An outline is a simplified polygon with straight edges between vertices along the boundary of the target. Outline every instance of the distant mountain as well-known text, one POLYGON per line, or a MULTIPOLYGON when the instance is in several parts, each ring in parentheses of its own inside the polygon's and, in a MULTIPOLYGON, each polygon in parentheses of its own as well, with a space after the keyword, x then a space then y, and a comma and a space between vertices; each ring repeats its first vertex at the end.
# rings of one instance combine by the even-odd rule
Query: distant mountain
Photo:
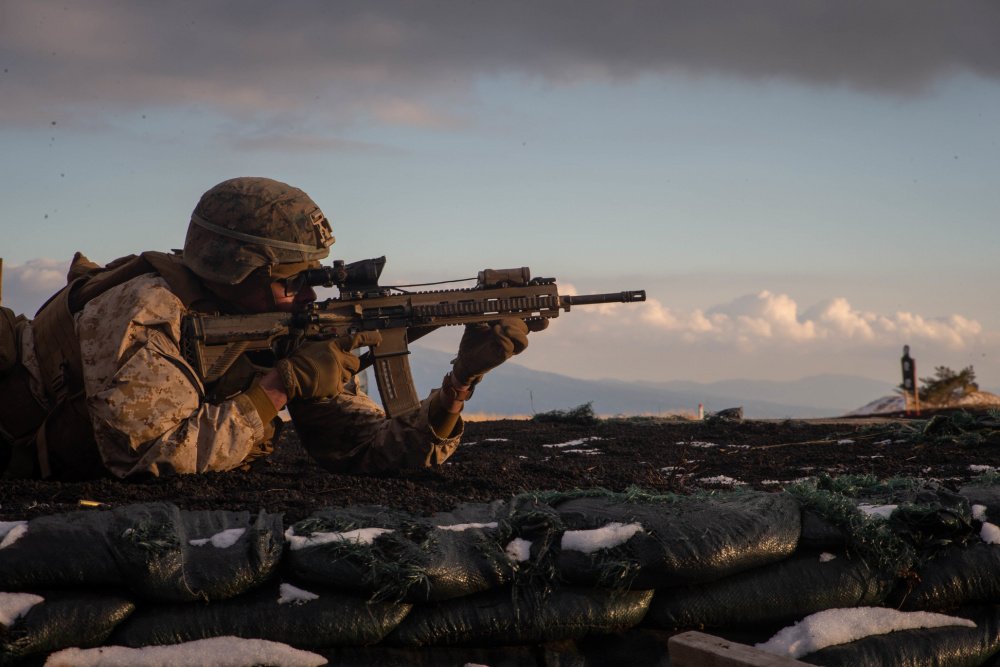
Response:
MULTIPOLYGON (((553 410, 570 408, 590 402, 595 412, 601 415, 673 414, 678 413, 696 414, 700 402, 707 413, 741 405, 747 418, 796 418, 837 416, 874 396, 883 395, 892 385, 861 377, 845 375, 829 375, 810 377, 792 382, 737 380, 709 383, 674 381, 661 383, 641 382, 630 383, 617 380, 583 380, 558 374, 533 370, 511 361, 489 373, 467 409, 471 412, 501 415, 526 415, 553 410)), ((418 392, 422 396, 438 385, 450 366, 452 354, 416 347, 410 358, 411 369, 418 392)), ((377 392, 372 385, 370 394, 377 399, 377 392)))
MULTIPOLYGON (((921 409, 930 410, 945 408, 959 408, 982 409, 995 408, 1000 409, 1000 396, 992 392, 980 391, 975 391, 946 404, 930 404, 925 402, 920 405, 921 409)), ((893 394, 882 397, 847 413, 846 416, 863 416, 896 413, 904 411, 906 407, 903 396, 898 394, 893 394)))

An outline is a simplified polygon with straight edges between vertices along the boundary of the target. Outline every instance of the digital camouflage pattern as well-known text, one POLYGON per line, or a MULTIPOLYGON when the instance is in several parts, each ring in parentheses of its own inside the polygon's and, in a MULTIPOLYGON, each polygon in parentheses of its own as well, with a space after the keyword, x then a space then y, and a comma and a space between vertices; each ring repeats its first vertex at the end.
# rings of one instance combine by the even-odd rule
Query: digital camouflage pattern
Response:
POLYGON ((302 190, 275 180, 256 177, 243 177, 224 181, 204 193, 193 212, 184 246, 184 261, 189 268, 202 278, 214 282, 232 285, 242 282, 257 268, 280 264, 321 260, 329 255, 328 248, 334 241, 330 224, 316 203, 302 190))
MULTIPOLYGON (((143 473, 157 475, 230 470, 269 452, 273 426, 263 423, 251 400, 244 393, 212 404, 205 399, 205 388, 180 351, 180 322, 185 311, 183 304, 157 274, 145 274, 117 286, 89 301, 76 319, 88 406, 100 455, 106 468, 118 478, 143 473)), ((350 388, 337 399, 290 405, 296 426, 313 457, 327 469, 357 472, 381 472, 397 468, 440 464, 457 448, 462 429, 460 424, 451 438, 439 438, 428 423, 429 398, 416 412, 405 418, 387 419, 379 407, 362 392, 350 388)), ((44 397, 38 378, 39 372, 29 326, 22 340, 22 361, 35 379, 39 398, 44 397)))

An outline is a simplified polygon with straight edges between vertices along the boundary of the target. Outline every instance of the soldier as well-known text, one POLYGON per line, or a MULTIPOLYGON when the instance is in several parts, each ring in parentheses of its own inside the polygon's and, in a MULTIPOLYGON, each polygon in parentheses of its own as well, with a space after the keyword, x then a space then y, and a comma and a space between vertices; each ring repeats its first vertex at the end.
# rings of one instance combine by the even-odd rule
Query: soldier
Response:
MULTIPOLYGON (((6 476, 81 479, 110 474, 120 477, 233 470, 269 454, 283 423, 276 415, 286 404, 304 447, 320 465, 332 471, 372 473, 442 464, 455 450, 464 429, 460 413, 475 384, 490 370, 526 348, 529 325, 518 318, 504 319, 490 326, 467 326, 451 370, 415 412, 389 419, 351 380, 360 366, 354 348, 379 344, 377 331, 303 344, 285 359, 268 354, 244 354, 221 379, 206 385, 185 359, 180 324, 185 312, 234 314, 297 310, 317 298, 311 287, 295 289, 292 277, 326 257, 334 240, 328 220, 306 192, 267 178, 235 178, 219 184, 203 195, 193 212, 182 253, 147 252, 99 266, 77 253, 68 272, 68 285, 49 300, 30 322, 4 309, 0 321, 0 468, 6 476)), ((529 326, 534 331, 545 327, 543 320, 529 326)))

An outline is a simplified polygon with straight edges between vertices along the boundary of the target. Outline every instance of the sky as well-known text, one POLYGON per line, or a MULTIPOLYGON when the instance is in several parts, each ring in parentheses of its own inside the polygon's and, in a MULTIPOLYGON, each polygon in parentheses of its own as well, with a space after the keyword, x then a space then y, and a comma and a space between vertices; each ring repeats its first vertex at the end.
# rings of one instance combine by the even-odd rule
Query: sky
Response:
MULTIPOLYGON (((337 239, 330 258, 388 257, 383 284, 466 278, 485 268, 531 267, 533 275, 555 277, 566 294, 646 289, 646 303, 571 310, 538 335, 516 363, 577 377, 651 380, 794 379, 822 373, 854 373, 899 384, 901 346, 909 344, 921 378, 942 364, 956 370, 973 364, 982 387, 1000 392, 1000 283, 994 255, 1000 244, 1000 9, 991 1, 861 0, 504 1, 212 2, 0 2, 0 218, 4 305, 31 314, 63 281, 69 260, 77 250, 102 263, 133 252, 179 248, 197 198, 216 183, 237 176, 268 176, 305 189, 331 219, 337 239)), ((417 345, 455 350, 459 330, 437 332, 417 345)))

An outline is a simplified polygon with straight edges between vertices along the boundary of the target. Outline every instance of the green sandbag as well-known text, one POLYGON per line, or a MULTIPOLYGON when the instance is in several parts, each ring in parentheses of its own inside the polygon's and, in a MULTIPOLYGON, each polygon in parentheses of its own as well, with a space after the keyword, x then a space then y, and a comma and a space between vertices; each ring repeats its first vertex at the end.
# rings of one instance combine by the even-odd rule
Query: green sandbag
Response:
POLYGON ((558 572, 567 581, 575 584, 638 589, 660 588, 711 581, 786 558, 794 552, 799 538, 801 514, 798 503, 788 494, 743 491, 709 496, 648 498, 632 499, 622 494, 608 494, 549 500, 569 531, 601 529, 612 524, 638 525, 642 528, 623 543, 588 553, 567 549, 565 535, 557 561, 558 572))
POLYGON ((559 588, 547 593, 536 589, 501 590, 433 604, 415 606, 411 613, 386 639, 387 645, 408 646, 499 646, 511 644, 529 644, 582 638, 588 635, 615 633, 636 626, 647 612, 653 591, 612 591, 599 589, 559 588))
POLYGON ((430 519, 415 517, 406 512, 377 506, 359 506, 347 508, 331 508, 318 511, 308 518, 293 525, 286 534, 291 544, 286 559, 289 571, 297 581, 319 584, 357 593, 370 598, 417 602, 451 599, 501 587, 512 580, 514 566, 504 552, 505 543, 495 517, 489 522, 489 513, 502 513, 502 506, 484 506, 463 514, 458 511, 430 519), (371 539, 364 539, 355 531, 375 529, 382 531, 371 539), (440 526, 467 525, 464 530, 448 530, 440 526))
POLYGON ((239 597, 205 604, 179 603, 141 606, 130 619, 116 630, 109 643, 133 647, 179 643, 212 637, 231 636, 279 641, 298 648, 307 649, 337 646, 360 646, 377 643, 403 619, 410 610, 410 605, 401 603, 371 602, 330 590, 317 588, 301 589, 317 597, 289 602, 278 584, 274 583, 239 597))
POLYGON ((835 667, 913 667, 921 665, 932 665, 936 667, 972 667, 983 665, 1000 651, 1000 613, 995 605, 951 614, 973 620, 977 627, 945 627, 904 630, 869 637, 844 644, 831 646, 801 657, 800 660, 808 664, 835 667))
POLYGON ((894 579, 872 571, 863 560, 849 560, 844 554, 823 563, 815 552, 797 554, 786 560, 705 584, 661 589, 656 592, 643 625, 669 630, 701 628, 734 628, 758 625, 784 624, 825 609, 863 606, 882 606, 894 579))
POLYGON ((0 626, 0 664, 12 664, 29 656, 40 655, 71 647, 87 648, 101 645, 114 629, 134 611, 134 604, 125 597, 84 592, 57 592, 39 591, 43 601, 33 606, 21 617, 17 619, 8 627, 0 626))

